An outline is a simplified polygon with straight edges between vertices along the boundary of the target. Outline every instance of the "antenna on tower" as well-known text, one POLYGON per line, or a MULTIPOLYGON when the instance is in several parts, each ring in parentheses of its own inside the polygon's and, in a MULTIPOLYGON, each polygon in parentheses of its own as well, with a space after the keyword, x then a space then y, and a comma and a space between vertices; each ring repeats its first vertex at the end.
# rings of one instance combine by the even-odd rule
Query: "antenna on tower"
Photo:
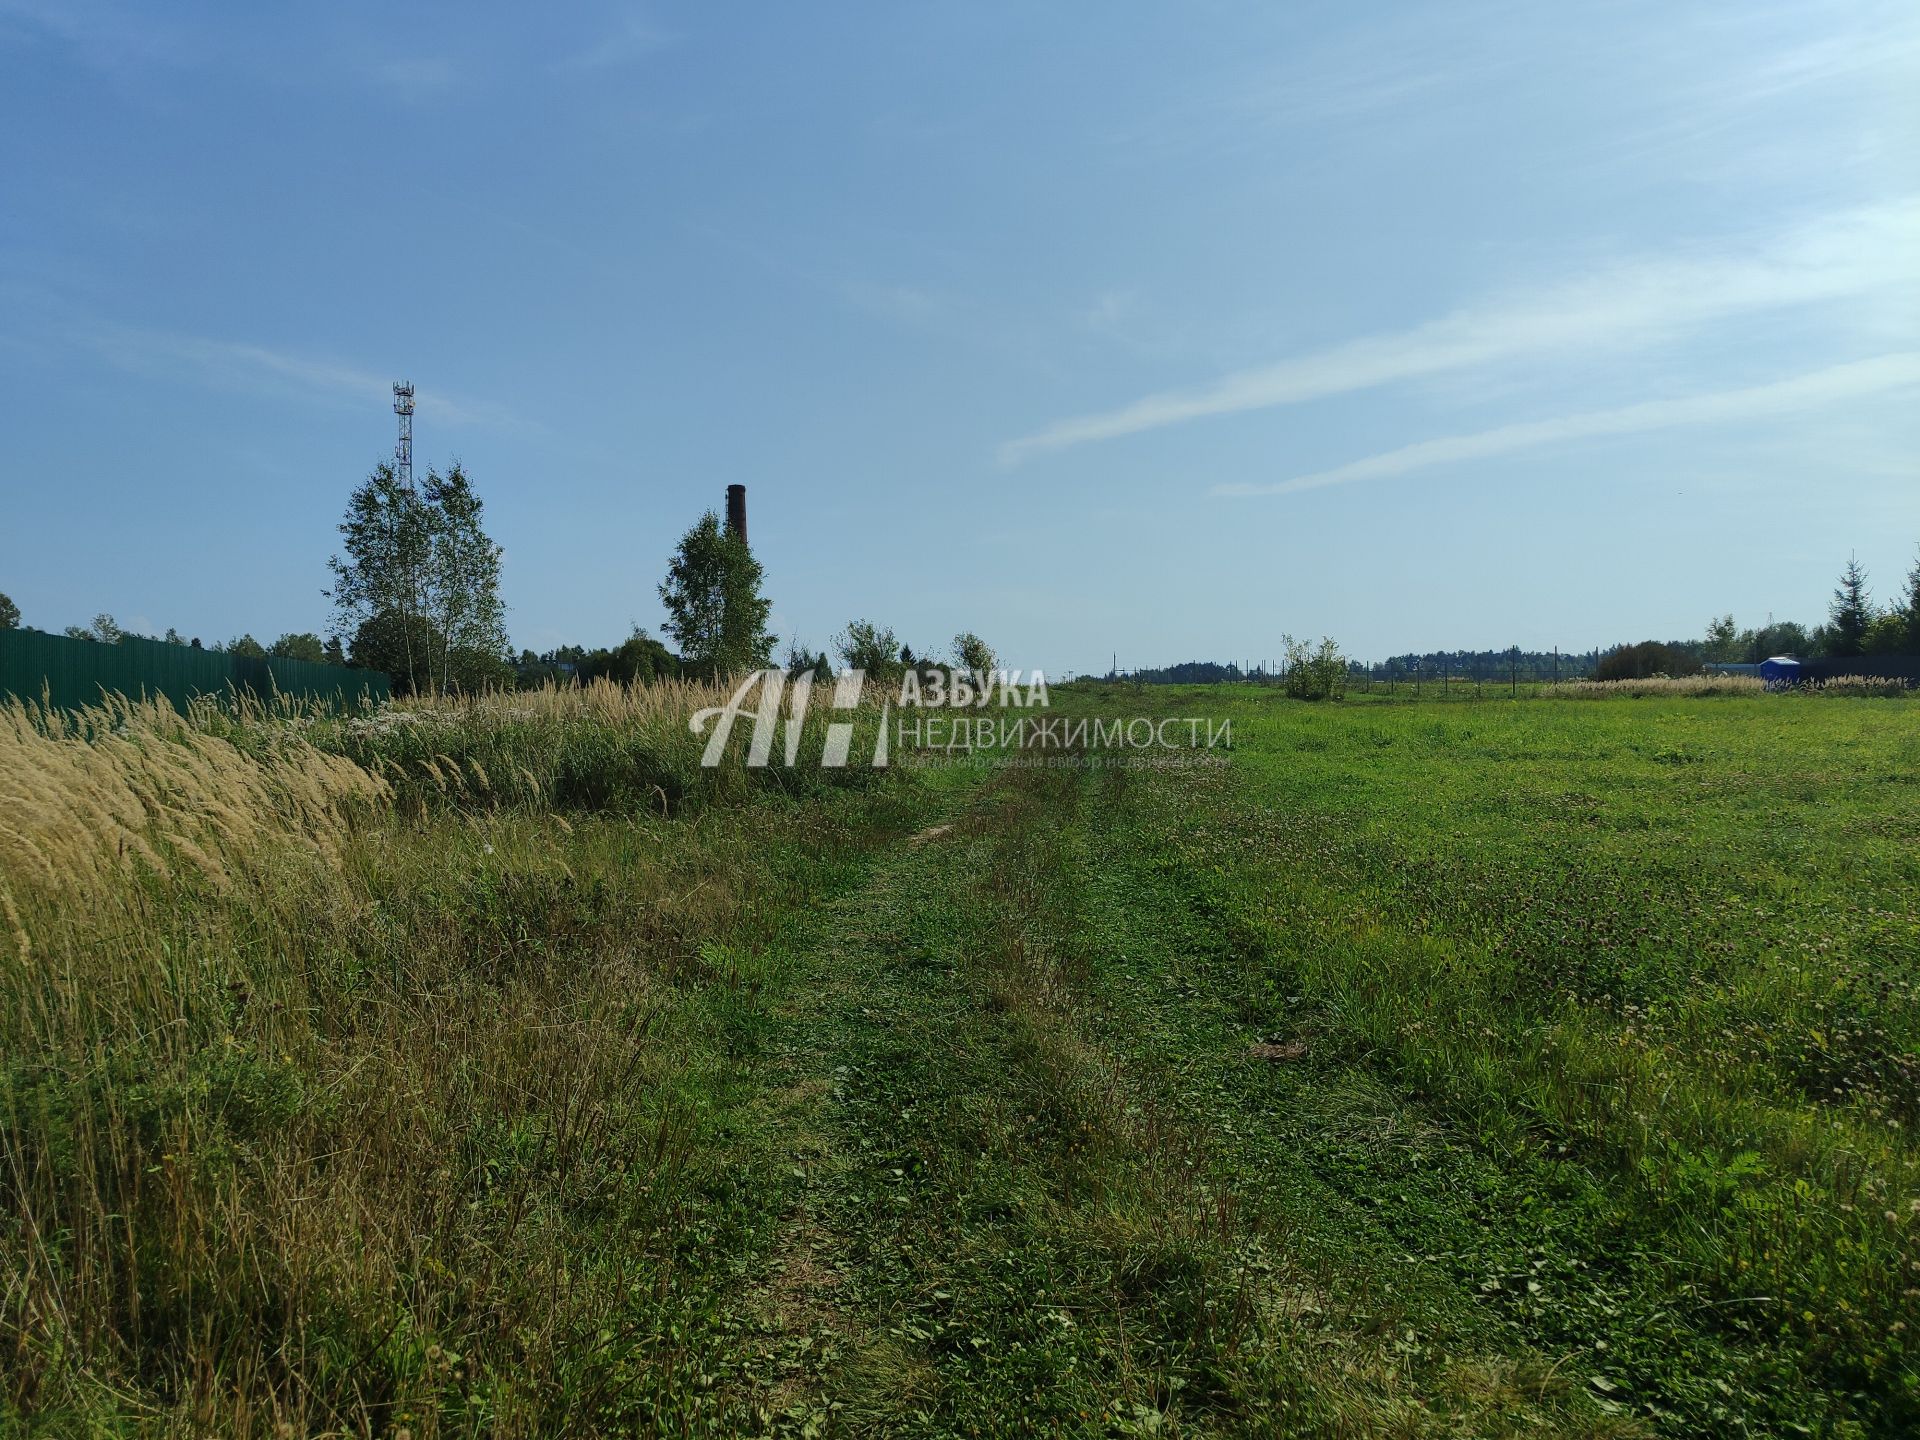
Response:
POLYGON ((411 465, 412 418, 414 411, 414 385, 409 381, 393 383, 394 410, 398 418, 398 435, 395 452, 397 476, 401 484, 409 491, 413 489, 411 465))

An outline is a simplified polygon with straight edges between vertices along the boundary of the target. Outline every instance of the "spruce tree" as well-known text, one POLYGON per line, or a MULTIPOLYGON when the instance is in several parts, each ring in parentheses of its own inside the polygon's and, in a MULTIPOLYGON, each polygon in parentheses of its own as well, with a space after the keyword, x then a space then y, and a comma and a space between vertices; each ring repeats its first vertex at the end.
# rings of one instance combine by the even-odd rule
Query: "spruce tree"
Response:
POLYGON ((1834 595, 1830 610, 1829 653, 1842 658, 1862 654, 1866 632, 1873 618, 1865 573, 1854 557, 1850 557, 1834 595))

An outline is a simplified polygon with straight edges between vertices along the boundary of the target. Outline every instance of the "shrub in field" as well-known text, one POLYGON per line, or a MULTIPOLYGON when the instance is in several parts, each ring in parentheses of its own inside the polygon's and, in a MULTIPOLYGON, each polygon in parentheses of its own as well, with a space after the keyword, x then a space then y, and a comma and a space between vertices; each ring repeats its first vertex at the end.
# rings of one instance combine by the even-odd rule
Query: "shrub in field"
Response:
POLYGON ((1686 677, 1700 673, 1702 666, 1699 660, 1682 649, 1650 640, 1636 644, 1621 646, 1601 658, 1594 677, 1601 682, 1645 679, 1659 677, 1686 677))
POLYGON ((1285 688, 1288 695, 1294 698, 1313 700, 1344 698, 1347 676, 1347 663, 1332 640, 1324 637, 1317 648, 1286 635, 1284 639, 1286 658, 1285 688))

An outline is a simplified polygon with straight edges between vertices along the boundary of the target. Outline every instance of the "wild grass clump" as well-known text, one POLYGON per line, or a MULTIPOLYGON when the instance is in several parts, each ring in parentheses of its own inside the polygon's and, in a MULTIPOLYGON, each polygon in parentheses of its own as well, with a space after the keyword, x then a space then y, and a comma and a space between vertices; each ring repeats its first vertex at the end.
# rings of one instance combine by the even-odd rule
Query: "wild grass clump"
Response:
POLYGON ((1836 696, 1889 697, 1904 696, 1912 689, 1910 682, 1901 677, 1853 675, 1827 677, 1810 687, 1799 687, 1815 693, 1836 696))
MULTIPOLYGON (((737 687, 731 682, 666 681, 633 687, 599 679, 587 685, 549 686, 540 690, 407 700, 366 716, 327 717, 312 728, 313 739, 388 779, 408 811, 447 806, 471 811, 500 808, 668 814, 710 803, 736 801, 760 789, 799 793, 871 783, 871 767, 857 763, 833 771, 819 766, 828 708, 824 694, 810 704, 794 766, 784 765, 786 706, 781 706, 781 738, 764 766, 744 765, 758 695, 748 698, 748 713, 737 718, 727 753, 716 767, 702 764, 707 738, 690 727, 698 711, 726 705, 737 687)), ((869 754, 878 713, 870 710, 859 717, 869 754)))
POLYGON ((194 727, 162 698, 142 702, 112 697, 102 706, 71 713, 8 701, 0 704, 0 869, 16 886, 64 898, 82 897, 132 869, 164 878, 193 877, 220 886, 290 843, 337 862, 339 840, 354 818, 378 811, 390 800, 388 785, 362 768, 283 729, 244 752, 231 741, 194 727))

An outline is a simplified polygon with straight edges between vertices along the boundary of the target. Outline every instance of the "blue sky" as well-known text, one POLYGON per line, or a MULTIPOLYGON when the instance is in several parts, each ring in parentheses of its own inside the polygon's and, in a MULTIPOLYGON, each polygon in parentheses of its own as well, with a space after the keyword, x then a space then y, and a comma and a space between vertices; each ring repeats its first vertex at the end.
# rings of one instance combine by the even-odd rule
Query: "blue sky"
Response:
POLYGON ((120 5, 0 0, 0 586, 44 629, 111 611, 127 624, 217 638, 325 627, 325 566, 348 489, 392 449, 391 380, 417 383, 416 463, 463 460, 489 506, 516 646, 609 642, 661 619, 654 589, 678 534, 743 481, 780 631, 817 646, 854 615, 889 623, 918 649, 974 628, 1015 664, 1057 670, 1276 655, 1282 633, 1332 635, 1361 656, 1443 646, 1567 647, 1699 633, 1711 613, 1817 619, 1850 551, 1889 594, 1920 542, 1920 11, 1903 4, 953 5, 596 7, 120 5))

